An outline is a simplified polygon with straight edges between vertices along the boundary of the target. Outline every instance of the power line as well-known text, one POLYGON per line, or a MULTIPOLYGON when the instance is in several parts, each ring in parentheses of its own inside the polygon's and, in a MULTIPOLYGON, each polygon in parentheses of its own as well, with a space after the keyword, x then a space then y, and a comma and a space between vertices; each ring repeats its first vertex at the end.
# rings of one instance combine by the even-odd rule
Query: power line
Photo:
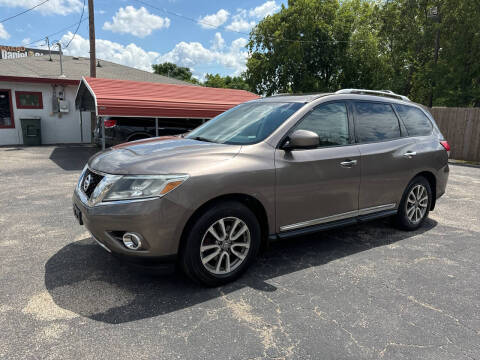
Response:
MULTIPOLYGON (((173 16, 179 17, 198 24, 199 23, 217 29, 219 28, 228 31, 248 36, 251 34, 245 32, 239 31, 223 26, 219 26, 209 23, 208 23, 203 20, 199 20, 174 12, 169 10, 165 8, 160 8, 142 0, 134 0, 137 2, 149 7, 173 16)), ((291 39, 287 39, 270 36, 266 36, 267 39, 275 40, 279 41, 288 42, 313 43, 349 43, 351 40, 325 40, 321 41, 311 40, 291 39)), ((364 40, 358 40, 356 41, 364 42, 364 40)))
POLYGON ((1 20, 0 19, 0 23, 3 23, 7 21, 17 17, 30 11, 33 10, 38 7, 50 1, 51 0, 44 0, 44 1, 32 7, 14 15, 1 20))
POLYGON ((85 9, 85 0, 83 0, 83 5, 82 12, 80 17, 80 21, 79 21, 76 29, 72 37, 69 42, 68 42, 66 46, 64 46, 64 49, 67 49, 71 43, 74 39, 78 31, 82 21, 83 21, 83 17, 85 9))
POLYGON ((31 42, 27 44, 23 44, 24 47, 34 44, 41 41, 44 41, 46 37, 51 37, 67 30, 73 27, 82 23, 87 20, 89 19, 87 18, 85 18, 80 21, 70 25, 54 33, 47 35, 44 36, 37 40, 31 42))

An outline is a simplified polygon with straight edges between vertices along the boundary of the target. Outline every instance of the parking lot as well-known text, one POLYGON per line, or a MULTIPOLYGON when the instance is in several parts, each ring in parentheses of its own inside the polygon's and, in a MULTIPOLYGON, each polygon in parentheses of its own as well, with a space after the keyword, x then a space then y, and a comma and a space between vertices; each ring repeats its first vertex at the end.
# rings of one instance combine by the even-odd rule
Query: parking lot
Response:
POLYGON ((64 358, 99 359, 261 359, 265 358, 320 359, 480 359, 480 168, 452 165, 447 192, 421 230, 410 233, 396 230, 385 220, 272 244, 243 278, 227 286, 210 289, 193 284, 180 274, 156 276, 135 272, 118 262, 94 242, 84 228, 77 224, 72 214, 71 199, 73 188, 85 162, 95 149, 87 147, 0 148, 0 359, 43 359, 64 358))

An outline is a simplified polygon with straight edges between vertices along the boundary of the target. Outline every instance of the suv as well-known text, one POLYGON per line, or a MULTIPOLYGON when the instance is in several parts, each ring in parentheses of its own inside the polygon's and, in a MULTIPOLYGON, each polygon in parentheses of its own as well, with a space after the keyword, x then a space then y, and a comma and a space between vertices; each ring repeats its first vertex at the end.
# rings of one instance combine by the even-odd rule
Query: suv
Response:
POLYGON ((119 145, 93 156, 83 171, 73 196, 74 212, 80 223, 85 225, 98 243, 108 251, 131 261, 162 263, 175 261, 193 279, 209 286, 215 286, 235 279, 252 263, 263 243, 276 238, 287 238, 383 217, 393 217, 400 228, 411 231, 419 228, 435 205, 437 199, 444 194, 449 173, 448 160, 449 147, 428 111, 404 97, 388 92, 376 92, 361 90, 344 90, 331 94, 268 97, 240 104, 185 135, 144 140, 119 145))
MULTIPOLYGON (((116 117, 105 117, 105 142, 106 146, 111 146, 126 142, 149 138, 156 137, 155 118, 116 117)), ((206 119, 158 118, 158 136, 176 135, 188 132, 202 124, 206 119)), ((97 125, 94 132, 94 140, 97 145, 101 145, 101 136, 99 119, 97 119, 97 125)))

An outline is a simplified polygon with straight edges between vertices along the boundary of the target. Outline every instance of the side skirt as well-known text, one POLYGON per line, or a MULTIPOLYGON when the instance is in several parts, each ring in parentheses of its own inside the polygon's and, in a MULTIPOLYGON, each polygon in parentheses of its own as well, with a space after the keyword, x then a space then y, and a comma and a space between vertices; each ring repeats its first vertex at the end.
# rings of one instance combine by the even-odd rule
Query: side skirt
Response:
POLYGON ((300 229, 291 230, 274 234, 269 236, 269 240, 284 239, 298 236, 302 236, 336 228, 362 223, 370 221, 381 218, 392 216, 397 214, 397 209, 387 210, 378 212, 336 221, 321 224, 307 227, 300 229))

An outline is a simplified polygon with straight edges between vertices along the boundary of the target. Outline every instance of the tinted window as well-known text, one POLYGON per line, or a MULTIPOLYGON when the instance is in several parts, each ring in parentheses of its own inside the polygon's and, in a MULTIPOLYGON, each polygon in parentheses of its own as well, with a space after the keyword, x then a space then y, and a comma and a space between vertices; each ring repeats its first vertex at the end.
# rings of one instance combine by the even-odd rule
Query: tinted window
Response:
POLYGON ((358 142, 368 142, 381 141, 390 139, 399 138, 401 134, 398 120, 390 104, 363 102, 359 102, 355 104, 356 110, 356 131, 358 142))
POLYGON ((293 130, 307 130, 312 131, 318 134, 320 141, 320 146, 329 146, 344 145, 349 143, 348 120, 346 105, 343 103, 332 103, 330 104, 322 105, 316 108, 303 119, 293 130))
POLYGON ((411 136, 418 136, 429 135, 432 130, 432 125, 430 121, 426 115, 419 109, 411 106, 403 105, 395 105, 396 109, 404 123, 408 133, 411 136))

